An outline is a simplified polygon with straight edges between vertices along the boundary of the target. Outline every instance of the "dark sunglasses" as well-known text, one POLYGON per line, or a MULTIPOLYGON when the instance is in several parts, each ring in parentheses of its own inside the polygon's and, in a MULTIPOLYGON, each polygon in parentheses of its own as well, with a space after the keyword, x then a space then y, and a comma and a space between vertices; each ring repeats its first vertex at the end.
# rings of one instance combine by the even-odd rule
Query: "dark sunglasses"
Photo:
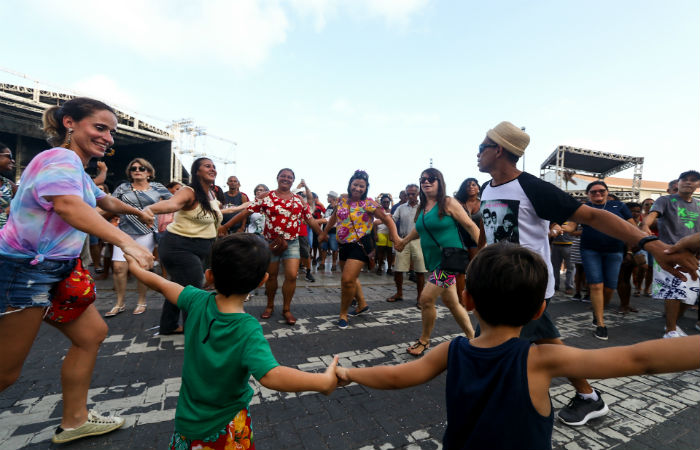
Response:
POLYGON ((136 172, 134 171, 145 172, 149 170, 149 169, 143 166, 141 166, 137 167, 133 166, 129 168, 130 173, 131 172, 136 172))
POLYGON ((483 144, 483 143, 479 145, 479 154, 483 153, 487 148, 493 148, 498 147, 498 144, 483 144))
POLYGON ((11 160, 13 160, 13 156, 12 153, 0 153, 0 156, 8 157, 11 160))
POLYGON ((592 194, 603 194, 608 190, 602 189, 600 190, 590 190, 589 193, 592 194))
POLYGON ((427 177, 420 177, 419 179, 419 183, 422 184, 426 182, 433 183, 437 180, 438 180, 438 178, 434 176, 429 176, 427 177))

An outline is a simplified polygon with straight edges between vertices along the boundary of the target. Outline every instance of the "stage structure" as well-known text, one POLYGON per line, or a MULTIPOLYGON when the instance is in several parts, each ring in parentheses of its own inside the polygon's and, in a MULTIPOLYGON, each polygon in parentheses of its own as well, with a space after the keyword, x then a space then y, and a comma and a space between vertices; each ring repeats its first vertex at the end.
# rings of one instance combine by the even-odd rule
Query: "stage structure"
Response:
POLYGON ((554 184, 578 198, 586 197, 585 190, 568 191, 567 182, 576 174, 588 175, 602 179, 632 167, 634 171, 631 190, 614 190, 610 192, 616 196, 622 201, 639 201, 642 173, 644 158, 604 152, 568 146, 558 146, 550 156, 541 164, 540 177, 544 180, 548 171, 553 171, 555 179, 554 184))

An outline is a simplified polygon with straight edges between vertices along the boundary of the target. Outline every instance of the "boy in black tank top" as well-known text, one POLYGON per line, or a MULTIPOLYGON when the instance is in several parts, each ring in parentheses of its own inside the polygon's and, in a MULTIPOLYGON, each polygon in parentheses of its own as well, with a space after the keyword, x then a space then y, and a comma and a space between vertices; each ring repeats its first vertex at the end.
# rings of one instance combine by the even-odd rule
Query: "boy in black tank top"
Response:
POLYGON ((548 279, 547 266, 541 257, 528 249, 509 243, 500 243, 486 247, 473 260, 468 269, 465 294, 468 308, 473 309, 481 324, 482 335, 470 341, 463 337, 441 344, 420 359, 406 364, 365 368, 336 368, 336 374, 343 384, 354 382, 378 389, 398 389, 425 383, 447 369, 447 426, 443 441, 444 449, 518 449, 527 448, 550 449, 554 415, 549 395, 550 382, 555 377, 607 378, 654 373, 674 372, 700 368, 700 336, 648 341, 630 346, 588 350, 553 344, 536 345, 519 338, 522 327, 542 314, 545 308, 544 298, 548 279), (507 276, 509 283, 502 282, 507 276))

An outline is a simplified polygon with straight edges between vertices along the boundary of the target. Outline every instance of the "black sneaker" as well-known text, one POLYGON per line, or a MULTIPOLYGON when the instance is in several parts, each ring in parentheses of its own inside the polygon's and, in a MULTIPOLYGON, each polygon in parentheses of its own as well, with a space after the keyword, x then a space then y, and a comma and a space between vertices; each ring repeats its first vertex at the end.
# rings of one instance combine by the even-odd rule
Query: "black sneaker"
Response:
POLYGON ((597 326, 595 331, 593 333, 595 337, 601 340, 608 340, 608 334, 607 327, 601 326, 597 326))
POLYGON ((575 294, 570 298, 573 300, 581 301, 582 299, 581 293, 580 292, 575 294))
POLYGON ((316 281, 314 277, 309 270, 308 272, 307 270, 305 277, 309 282, 314 282, 316 281))
POLYGON ((580 426, 584 425, 591 419, 601 417, 607 414, 610 411, 602 398, 601 392, 595 389, 598 396, 598 400, 584 399, 576 393, 567 406, 561 409, 558 414, 558 418, 564 423, 571 426, 580 426))
POLYGON ((581 302, 582 300, 582 302, 591 303, 590 296, 588 293, 582 298, 581 302))

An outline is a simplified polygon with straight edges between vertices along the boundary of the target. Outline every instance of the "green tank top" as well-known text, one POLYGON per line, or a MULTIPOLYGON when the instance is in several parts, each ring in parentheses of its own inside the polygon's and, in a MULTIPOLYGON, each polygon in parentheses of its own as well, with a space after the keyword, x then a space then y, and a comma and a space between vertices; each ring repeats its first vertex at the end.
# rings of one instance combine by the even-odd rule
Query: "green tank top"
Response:
POLYGON ((441 260, 441 250, 436 243, 435 240, 443 247, 454 247, 463 248, 458 231, 459 224, 448 214, 440 218, 438 212, 438 206, 437 204, 426 214, 424 211, 420 214, 416 223, 416 229, 420 237, 421 246, 427 271, 432 271, 439 268, 441 260), (429 229, 432 236, 426 231, 426 227, 429 229))

